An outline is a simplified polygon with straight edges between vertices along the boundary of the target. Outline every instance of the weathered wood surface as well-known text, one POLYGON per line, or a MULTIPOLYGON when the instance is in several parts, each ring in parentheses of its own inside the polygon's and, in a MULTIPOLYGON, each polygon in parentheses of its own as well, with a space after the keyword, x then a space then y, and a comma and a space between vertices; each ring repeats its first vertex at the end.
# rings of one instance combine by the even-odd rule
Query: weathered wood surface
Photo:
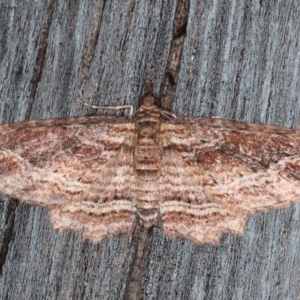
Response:
MULTIPOLYGON (((77 97, 94 104, 135 104, 145 90, 144 82, 147 76, 153 79, 155 93, 163 97, 165 106, 170 107, 172 96, 175 92, 173 111, 190 116, 218 116, 233 120, 273 124, 297 128, 300 109, 299 88, 300 54, 299 31, 300 3, 296 1, 209 1, 193 0, 189 3, 183 0, 155 1, 64 1, 14 2, 3 0, 0 5, 0 81, 1 85, 0 118, 2 123, 32 119, 56 118, 101 113, 81 106, 75 101, 77 97), (189 7, 185 25, 183 7, 189 7), (177 56, 181 62, 179 71, 177 56)), ((144 299, 300 299, 300 203, 287 208, 253 216, 249 220, 245 234, 241 236, 226 235, 219 246, 199 246, 185 240, 165 238, 159 224, 155 226, 150 242, 142 279, 144 299)), ((96 245, 82 240, 81 234, 67 231, 59 233, 53 230, 46 210, 21 204, 3 197, 0 203, 1 213, 0 234, 1 258, 0 299, 123 299, 135 247, 129 237, 123 236, 107 239, 96 245)))

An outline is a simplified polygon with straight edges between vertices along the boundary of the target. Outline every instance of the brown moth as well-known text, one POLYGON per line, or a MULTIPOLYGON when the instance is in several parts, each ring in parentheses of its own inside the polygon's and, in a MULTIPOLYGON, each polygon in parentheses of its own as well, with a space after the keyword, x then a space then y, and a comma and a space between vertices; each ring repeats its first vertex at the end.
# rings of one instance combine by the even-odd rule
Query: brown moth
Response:
POLYGON ((214 118, 187 118, 163 111, 160 107, 160 100, 154 97, 149 84, 146 96, 139 101, 139 107, 134 120, 117 117, 95 116, 53 120, 33 121, 4 125, 0 126, 0 192, 26 203, 50 209, 52 222, 55 229, 69 228, 75 230, 83 230, 84 237, 96 242, 105 237, 123 233, 132 233, 134 222, 139 222, 146 227, 152 226, 159 214, 161 218, 164 232, 170 236, 178 236, 189 239, 199 244, 218 243, 221 236, 225 233, 242 234, 248 214, 286 206, 300 199, 300 131, 272 126, 232 122, 214 118))

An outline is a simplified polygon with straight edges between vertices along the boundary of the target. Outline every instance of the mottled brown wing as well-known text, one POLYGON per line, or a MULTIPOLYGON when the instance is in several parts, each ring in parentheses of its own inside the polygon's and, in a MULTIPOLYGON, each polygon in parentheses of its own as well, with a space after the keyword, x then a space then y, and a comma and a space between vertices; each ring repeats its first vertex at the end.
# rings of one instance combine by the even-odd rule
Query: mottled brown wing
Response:
POLYGON ((201 244, 210 243, 218 243, 222 234, 231 232, 241 234, 244 229, 247 217, 251 213, 282 207, 300 199, 300 131, 271 126, 231 122, 219 119, 198 119, 186 118, 179 120, 177 124, 165 123, 161 125, 162 145, 164 149, 162 164, 161 193, 161 204, 160 209, 164 229, 167 234, 188 238, 201 244))
POLYGON ((121 118, 97 117, 76 118, 61 120, 55 120, 33 121, 0 126, 0 192, 26 203, 48 208, 51 212, 51 218, 55 229, 61 229, 68 228, 76 230, 82 229, 85 237, 97 242, 103 237, 131 231, 135 215, 135 209, 132 203, 132 198, 135 189, 132 150, 134 131, 134 123, 126 122, 121 118))

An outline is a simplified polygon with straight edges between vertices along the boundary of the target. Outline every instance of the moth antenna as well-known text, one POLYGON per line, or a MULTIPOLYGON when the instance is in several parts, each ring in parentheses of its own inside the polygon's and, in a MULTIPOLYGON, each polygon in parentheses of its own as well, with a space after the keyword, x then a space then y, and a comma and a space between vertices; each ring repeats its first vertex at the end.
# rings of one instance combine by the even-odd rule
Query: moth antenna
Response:
POLYGON ((86 106, 97 109, 106 109, 117 110, 129 108, 130 110, 129 117, 132 117, 133 113, 133 105, 127 105, 111 106, 99 106, 93 105, 86 103, 79 99, 76 99, 78 102, 86 106))

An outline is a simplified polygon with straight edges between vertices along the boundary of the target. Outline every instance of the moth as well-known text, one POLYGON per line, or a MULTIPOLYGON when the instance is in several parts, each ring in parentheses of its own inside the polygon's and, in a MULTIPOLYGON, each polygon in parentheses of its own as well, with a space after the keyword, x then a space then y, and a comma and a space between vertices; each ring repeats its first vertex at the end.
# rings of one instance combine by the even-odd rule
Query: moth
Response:
POLYGON ((161 218, 163 229, 167 235, 183 237, 199 244, 217 244, 224 233, 242 234, 248 215, 258 212, 285 206, 300 200, 300 131, 275 126, 241 123, 212 118, 189 118, 162 111, 159 98, 154 97, 150 84, 144 98, 139 101, 139 107, 134 120, 119 117, 97 116, 23 122, 0 126, 0 191, 8 196, 29 204, 50 209, 52 223, 55 229, 83 230, 83 236, 97 243, 103 238, 123 233, 131 233, 136 221, 147 227, 152 226, 157 218, 161 218))

